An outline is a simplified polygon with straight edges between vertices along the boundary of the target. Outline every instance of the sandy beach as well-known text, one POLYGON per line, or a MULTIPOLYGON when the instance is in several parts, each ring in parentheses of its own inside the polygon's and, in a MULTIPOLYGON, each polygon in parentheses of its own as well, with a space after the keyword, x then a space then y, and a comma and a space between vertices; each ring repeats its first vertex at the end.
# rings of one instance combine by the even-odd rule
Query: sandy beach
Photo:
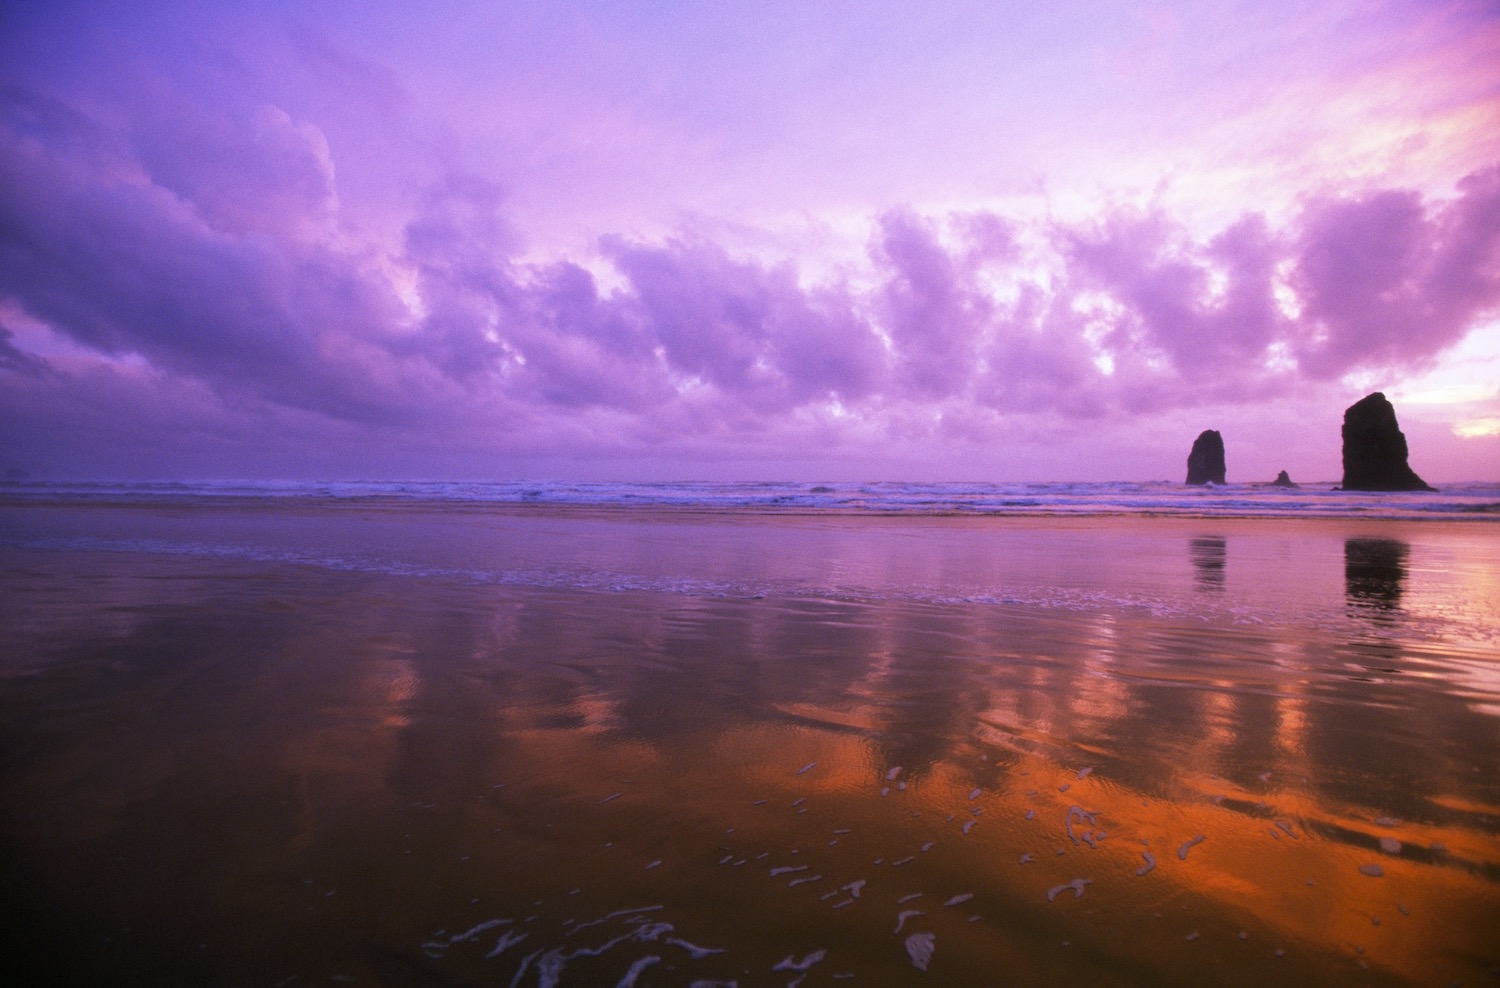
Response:
POLYGON ((56 972, 56 983, 683 985, 996 983, 1187 984, 1486 984, 1500 963, 1500 718, 1500 532, 1491 524, 1339 520, 839 518, 698 513, 285 507, 95 507, 61 504, 6 506, 0 570, 0 813, 7 966, 56 972))

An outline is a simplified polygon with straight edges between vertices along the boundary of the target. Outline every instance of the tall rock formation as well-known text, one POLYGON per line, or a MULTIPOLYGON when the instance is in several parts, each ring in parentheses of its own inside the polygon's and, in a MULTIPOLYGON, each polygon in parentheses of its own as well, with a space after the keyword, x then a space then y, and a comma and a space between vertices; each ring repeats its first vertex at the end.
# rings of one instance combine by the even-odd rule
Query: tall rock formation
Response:
POLYGON ((1214 430, 1204 430, 1194 442, 1188 458, 1186 483, 1190 485, 1224 484, 1226 471, 1224 445, 1220 433, 1214 430))
POLYGON ((1342 430, 1343 447, 1342 458, 1344 472, 1342 486, 1345 490, 1376 491, 1412 491, 1433 490, 1408 466, 1408 449, 1405 437, 1399 428, 1393 406, 1382 393, 1376 391, 1348 408, 1344 415, 1342 430))

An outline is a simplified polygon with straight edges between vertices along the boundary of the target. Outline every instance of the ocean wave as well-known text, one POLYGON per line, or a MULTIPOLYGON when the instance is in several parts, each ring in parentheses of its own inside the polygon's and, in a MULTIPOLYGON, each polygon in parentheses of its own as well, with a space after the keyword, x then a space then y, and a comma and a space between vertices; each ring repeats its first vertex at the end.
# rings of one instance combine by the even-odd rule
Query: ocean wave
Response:
POLYGON ((1169 482, 1046 483, 768 482, 372 481, 217 481, 193 483, 24 483, 0 487, 0 500, 149 504, 274 501, 278 503, 524 507, 545 506, 603 509, 655 508, 723 512, 761 512, 896 515, 1048 516, 1163 515, 1194 517, 1270 517, 1500 520, 1500 483, 1451 484, 1436 492, 1347 492, 1330 483, 1307 484, 1291 489, 1256 483, 1195 487, 1169 482))

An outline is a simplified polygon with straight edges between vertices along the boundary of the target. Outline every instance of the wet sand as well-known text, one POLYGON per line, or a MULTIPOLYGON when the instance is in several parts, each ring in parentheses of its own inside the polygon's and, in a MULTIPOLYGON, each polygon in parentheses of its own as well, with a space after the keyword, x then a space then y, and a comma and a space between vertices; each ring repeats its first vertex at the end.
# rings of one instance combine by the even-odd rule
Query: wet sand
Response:
POLYGON ((5 900, 4 965, 61 983, 326 984, 850 984, 1493 984, 1500 961, 1500 673, 1495 662, 1500 536, 1484 525, 1097 520, 795 519, 616 514, 57 509, 5 514, 12 545, 0 551, 0 894, 5 900))

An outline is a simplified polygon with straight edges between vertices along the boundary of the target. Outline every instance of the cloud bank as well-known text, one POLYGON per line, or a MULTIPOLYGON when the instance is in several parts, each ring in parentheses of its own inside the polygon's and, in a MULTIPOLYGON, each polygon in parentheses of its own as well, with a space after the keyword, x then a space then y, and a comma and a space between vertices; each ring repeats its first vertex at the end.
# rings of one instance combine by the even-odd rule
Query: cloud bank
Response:
POLYGON ((1354 376, 1420 373, 1500 310, 1500 166, 1478 170, 1440 191, 1365 183, 1310 188, 1290 211, 1249 204, 1211 230, 1163 204, 1109 204, 1084 219, 1059 219, 1037 208, 937 210, 902 205, 863 214, 853 250, 837 265, 747 250, 688 219, 668 236, 609 232, 576 257, 527 255, 504 187, 463 169, 441 170, 392 212, 394 236, 371 232, 343 200, 331 141, 319 126, 266 101, 195 99, 170 86, 129 113, 12 79, 0 96, 0 429, 10 460, 60 472, 156 455, 158 469, 291 471, 399 469, 475 473, 475 463, 566 456, 807 459, 901 448, 1036 441, 1095 424, 1292 399, 1354 376), (408 451, 403 468, 367 453, 372 447, 408 451))

